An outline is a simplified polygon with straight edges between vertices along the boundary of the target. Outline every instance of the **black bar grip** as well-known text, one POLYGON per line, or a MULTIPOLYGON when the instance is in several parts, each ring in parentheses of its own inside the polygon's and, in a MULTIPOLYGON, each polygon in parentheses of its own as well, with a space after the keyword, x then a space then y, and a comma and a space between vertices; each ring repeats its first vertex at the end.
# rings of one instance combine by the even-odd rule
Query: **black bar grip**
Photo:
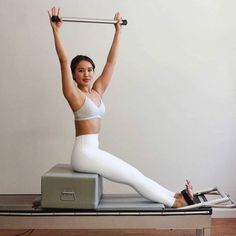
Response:
POLYGON ((127 20, 124 19, 124 21, 123 19, 121 25, 127 25, 128 21, 127 23, 127 20))
POLYGON ((60 20, 60 18, 59 17, 54 15, 54 16, 51 17, 52 22, 59 22, 60 20))

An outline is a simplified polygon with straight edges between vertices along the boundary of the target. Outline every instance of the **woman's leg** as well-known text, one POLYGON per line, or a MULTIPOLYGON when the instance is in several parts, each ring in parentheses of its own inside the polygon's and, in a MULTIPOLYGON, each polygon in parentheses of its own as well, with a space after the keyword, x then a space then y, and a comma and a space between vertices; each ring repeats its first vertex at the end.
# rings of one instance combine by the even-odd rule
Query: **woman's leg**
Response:
POLYGON ((152 201, 156 202, 160 202, 170 207, 173 206, 176 199, 174 197, 175 193, 171 192, 152 180, 148 178, 135 168, 122 160, 108 153, 97 148, 85 148, 82 152, 78 153, 79 157, 78 167, 74 166, 73 168, 78 171, 90 172, 97 173, 106 178, 112 181, 129 185, 135 189, 139 193, 146 198, 152 201))

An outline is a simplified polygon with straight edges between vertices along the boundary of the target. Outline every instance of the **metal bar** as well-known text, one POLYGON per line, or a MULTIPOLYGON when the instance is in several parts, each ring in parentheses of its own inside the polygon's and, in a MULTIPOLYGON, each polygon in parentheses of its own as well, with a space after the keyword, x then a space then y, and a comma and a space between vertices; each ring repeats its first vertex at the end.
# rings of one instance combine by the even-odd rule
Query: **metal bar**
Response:
POLYGON ((211 207, 213 205, 218 204, 229 201, 229 198, 227 197, 224 198, 212 200, 205 202, 195 204, 186 206, 184 207, 178 208, 181 209, 192 209, 200 207, 209 207, 207 206, 211 207))
POLYGON ((195 192, 194 191, 194 195, 199 195, 209 193, 217 190, 217 187, 213 187, 215 188, 211 188, 202 190, 195 192))
POLYGON ((220 197, 227 197, 227 194, 226 193, 222 191, 217 188, 217 190, 219 194, 220 195, 222 196, 220 197))
MULTIPOLYGON (((89 23, 93 23, 110 24, 115 24, 119 21, 107 19, 85 18, 71 17, 62 17, 63 22, 72 22, 89 23)), ((57 22, 60 21, 59 17, 57 16, 52 16, 52 18, 51 18, 53 22, 57 22)), ((127 25, 127 20, 122 20, 121 23, 121 25, 127 25)))
POLYGON ((236 208, 236 205, 234 204, 215 204, 217 205, 212 205, 209 207, 218 208, 236 208))

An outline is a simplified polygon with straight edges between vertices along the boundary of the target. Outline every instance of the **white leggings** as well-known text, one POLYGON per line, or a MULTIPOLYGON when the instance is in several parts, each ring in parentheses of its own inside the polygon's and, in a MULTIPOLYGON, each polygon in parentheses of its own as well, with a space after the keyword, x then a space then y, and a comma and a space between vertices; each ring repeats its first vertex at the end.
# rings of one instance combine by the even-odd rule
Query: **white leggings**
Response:
POLYGON ((168 190, 163 187, 156 182, 148 178, 135 168, 122 160, 106 152, 99 149, 98 134, 90 134, 86 135, 76 136, 71 158, 71 163, 72 167, 75 171, 84 172, 96 173, 112 181, 128 185, 132 187, 140 194, 144 197, 152 201, 162 203, 169 207, 172 207, 175 201, 174 197, 175 193, 168 190))

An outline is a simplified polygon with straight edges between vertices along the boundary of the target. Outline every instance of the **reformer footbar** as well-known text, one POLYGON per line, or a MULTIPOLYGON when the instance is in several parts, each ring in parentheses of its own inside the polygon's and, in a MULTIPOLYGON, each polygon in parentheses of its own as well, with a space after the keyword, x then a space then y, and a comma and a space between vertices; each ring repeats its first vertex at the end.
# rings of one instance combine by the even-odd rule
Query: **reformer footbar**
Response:
POLYGON ((202 207, 222 208, 234 208, 236 207, 236 203, 231 199, 229 195, 224 192, 217 187, 213 187, 215 188, 211 188, 194 192, 194 200, 195 204, 179 208, 180 209, 192 209, 202 207), (219 196, 219 198, 210 200, 208 200, 206 196, 219 196))

